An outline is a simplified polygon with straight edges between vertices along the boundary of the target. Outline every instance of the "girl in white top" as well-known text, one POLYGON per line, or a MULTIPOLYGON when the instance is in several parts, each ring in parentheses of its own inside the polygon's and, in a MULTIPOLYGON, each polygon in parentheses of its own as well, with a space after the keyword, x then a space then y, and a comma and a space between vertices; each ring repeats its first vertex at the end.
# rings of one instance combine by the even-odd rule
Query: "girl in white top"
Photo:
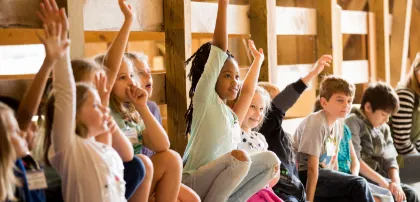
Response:
MULTIPOLYGON (((118 154, 111 146, 96 142, 94 137, 109 130, 112 134, 116 128, 115 123, 109 116, 107 112, 107 108, 102 106, 100 98, 96 90, 91 86, 84 84, 80 84, 76 86, 70 64, 69 51, 67 50, 64 57, 62 57, 53 70, 53 96, 50 97, 47 104, 46 119, 46 141, 44 145, 49 148, 48 160, 61 176, 62 180, 63 197, 65 201, 80 201, 99 202, 110 201, 114 202, 125 201, 125 183, 123 179, 123 166, 121 158, 118 154)), ((52 36, 60 43, 66 43, 67 39, 63 40, 60 38, 62 25, 56 26, 56 31, 51 31, 52 36)))

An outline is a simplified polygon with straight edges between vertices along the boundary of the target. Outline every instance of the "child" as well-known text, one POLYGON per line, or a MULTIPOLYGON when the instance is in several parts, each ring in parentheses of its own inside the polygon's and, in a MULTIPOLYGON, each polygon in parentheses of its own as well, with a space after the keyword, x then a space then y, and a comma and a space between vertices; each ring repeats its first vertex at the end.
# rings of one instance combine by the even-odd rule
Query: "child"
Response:
POLYGON ((271 105, 271 110, 269 110, 263 123, 259 130, 260 133, 263 134, 267 141, 269 150, 273 151, 277 155, 281 162, 280 169, 280 180, 273 188, 276 194, 281 198, 287 202, 294 202, 305 201, 305 191, 304 187, 299 179, 298 172, 295 165, 292 147, 292 142, 290 139, 290 135, 285 132, 282 127, 282 122, 288 109, 293 106, 302 93, 316 76, 324 69, 324 66, 328 66, 332 59, 332 57, 328 55, 323 55, 316 63, 311 71, 306 76, 291 84, 289 84, 281 93, 277 86, 267 82, 260 82, 259 85, 268 91, 272 100, 271 105))
MULTIPOLYGON (((242 130, 242 134, 241 136, 242 140, 238 146, 238 149, 242 149, 250 154, 257 153, 268 150, 268 144, 264 136, 260 133, 253 130, 260 128, 264 120, 265 115, 270 109, 271 100, 270 96, 266 90, 261 87, 257 86, 255 93, 250 106, 247 113, 241 126, 242 130)), ((256 201, 260 201, 260 198, 268 197, 269 200, 281 202, 282 200, 275 195, 271 188, 274 185, 278 182, 279 165, 275 168, 276 176, 270 183, 268 188, 263 189, 259 191, 250 198, 247 202, 256 201)), ((258 160, 264 160, 263 158, 258 160)))
POLYGON ((186 162, 183 175, 183 182, 195 190, 203 201, 245 201, 259 190, 268 184, 275 175, 274 169, 280 163, 273 153, 267 152, 261 152, 250 156, 242 150, 237 149, 240 138, 240 128, 255 92, 259 73, 264 57, 262 49, 257 51, 253 42, 249 40, 249 47, 254 58, 253 62, 243 84, 238 100, 232 110, 226 104, 226 100, 233 100, 238 96, 239 70, 238 65, 231 55, 227 51, 228 40, 227 31, 227 14, 228 0, 219 0, 215 31, 213 37, 213 42, 202 45, 192 57, 186 61, 186 65, 193 59, 189 77, 192 82, 189 94, 191 101, 186 117, 187 129, 186 133, 191 135, 184 156, 186 162), (264 163, 257 159, 265 159, 264 163))
MULTIPOLYGON (((134 65, 136 74, 140 81, 140 85, 147 91, 149 98, 152 96, 153 88, 153 78, 151 75, 151 71, 148 63, 148 59, 146 55, 142 53, 138 54, 139 53, 125 53, 125 55, 132 63, 134 65)), ((150 100, 148 100, 147 105, 149 109, 157 120, 158 120, 160 124, 162 124, 162 120, 160 112, 158 107, 156 103, 150 100)), ((142 147, 142 154, 146 155, 146 156, 150 157, 155 154, 154 152, 146 147, 142 147)))
POLYGON ((397 202, 406 200, 409 202, 420 201, 415 190, 406 184, 401 184, 399 174, 398 164, 396 158, 398 154, 394 147, 389 126, 386 124, 391 113, 397 110, 399 103, 398 97, 393 89, 388 85, 384 83, 376 83, 367 88, 363 95, 360 109, 353 109, 352 114, 346 119, 346 123, 352 131, 352 140, 357 156, 360 160, 360 173, 368 179, 382 187, 390 190, 397 202), (390 178, 390 180, 385 179, 384 177, 390 178))
POLYGON ((299 176, 303 184, 306 184, 306 201, 314 201, 315 198, 320 199, 331 199, 337 201, 343 200, 345 198, 355 201, 361 202, 366 201, 373 202, 374 200, 366 181, 361 177, 349 175, 333 170, 335 164, 338 151, 338 147, 343 134, 343 124, 339 119, 344 118, 349 112, 355 89, 354 85, 339 77, 331 76, 327 76, 321 84, 319 89, 320 99, 320 103, 323 109, 306 117, 296 130, 294 146, 297 152, 297 160, 299 176))
POLYGON ((420 124, 419 120, 420 114, 419 106, 420 100, 420 80, 419 76, 420 70, 420 53, 418 53, 412 64, 411 69, 406 80, 397 87, 396 92, 399 98, 400 102, 399 110, 396 113, 392 114, 392 120, 391 124, 393 141, 398 153, 402 154, 397 158, 401 158, 400 165, 400 173, 401 181, 405 183, 416 183, 420 181, 420 175, 418 171, 420 164, 420 124))
MULTIPOLYGON (((342 138, 340 142, 339 150, 337 158, 338 167, 338 171, 356 176, 360 175, 359 174, 360 168, 360 164, 355 152, 351 139, 352 139, 352 135, 350 130, 347 125, 344 125, 344 133, 342 138)), ((369 187, 372 194, 376 202, 393 202, 394 200, 390 191, 369 182, 369 187)), ((316 102, 314 111, 316 112, 322 109, 319 99, 316 102)))

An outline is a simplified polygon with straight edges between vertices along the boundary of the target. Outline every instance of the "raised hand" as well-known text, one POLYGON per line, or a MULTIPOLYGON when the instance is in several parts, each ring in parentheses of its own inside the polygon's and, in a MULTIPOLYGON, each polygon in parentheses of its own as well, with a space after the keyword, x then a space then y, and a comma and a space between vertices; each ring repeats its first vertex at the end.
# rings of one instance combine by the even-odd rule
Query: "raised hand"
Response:
POLYGON ((107 78, 105 73, 104 72, 100 72, 95 75, 95 85, 97 89, 99 95, 101 99, 101 102, 104 107, 107 107, 109 104, 110 95, 111 91, 108 89, 107 84, 107 78))
POLYGON ((61 24, 62 26, 62 31, 61 36, 62 40, 64 40, 68 38, 67 31, 68 33, 69 27, 69 22, 64 8, 59 9, 55 1, 56 0, 43 0, 45 1, 40 3, 40 11, 36 11, 38 16, 44 24, 52 24, 50 23, 54 22, 57 24, 61 24))
POLYGON ((125 17, 126 20, 132 20, 133 16, 133 14, 131 6, 126 0, 118 0, 119 5, 122 12, 125 17))
POLYGON ((51 24, 44 24, 44 31, 45 37, 41 37, 38 33, 37 35, 40 40, 44 45, 46 54, 46 58, 44 59, 48 62, 53 63, 55 62, 65 55, 66 51, 67 51, 70 44, 70 40, 66 39, 63 40, 61 36, 62 34, 62 28, 61 24, 57 24, 54 22, 49 23, 51 24))
POLYGON ((148 99, 148 96, 147 91, 136 86, 132 86, 128 88, 126 92, 132 104, 137 108, 147 106, 146 103, 148 99))
POLYGON ((324 67, 326 66, 330 67, 330 64, 332 60, 332 56, 330 55, 324 55, 320 57, 315 64, 312 70, 312 72, 313 72, 318 75, 319 74, 323 71, 324 67))
POLYGON ((248 45, 252 55, 255 58, 253 59, 257 59, 264 60, 264 53, 262 48, 261 48, 258 50, 257 50, 253 40, 248 40, 248 45))

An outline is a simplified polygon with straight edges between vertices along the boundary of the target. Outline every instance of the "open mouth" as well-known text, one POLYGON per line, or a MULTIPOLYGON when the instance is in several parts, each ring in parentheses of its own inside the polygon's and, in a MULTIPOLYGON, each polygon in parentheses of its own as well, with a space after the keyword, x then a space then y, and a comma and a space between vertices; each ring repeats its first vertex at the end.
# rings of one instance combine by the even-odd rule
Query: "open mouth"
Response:
POLYGON ((148 83, 150 84, 145 85, 145 88, 152 88, 152 84, 148 83))

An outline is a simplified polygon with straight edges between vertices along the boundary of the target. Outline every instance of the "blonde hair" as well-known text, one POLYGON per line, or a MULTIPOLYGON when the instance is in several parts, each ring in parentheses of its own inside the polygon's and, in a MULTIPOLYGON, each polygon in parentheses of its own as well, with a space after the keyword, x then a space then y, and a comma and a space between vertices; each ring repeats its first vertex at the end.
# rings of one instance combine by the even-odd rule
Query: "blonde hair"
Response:
POLYGON ((355 91, 355 86, 343 78, 333 75, 329 75, 324 78, 320 85, 319 90, 319 96, 320 98, 324 98, 328 101, 332 96, 333 95, 337 93, 343 93, 347 95, 347 96, 354 97, 355 91))
POLYGON ((280 90, 277 85, 273 84, 269 82, 259 82, 258 85, 259 86, 263 88, 271 95, 273 95, 279 92, 280 92, 280 90))
POLYGON ((82 82, 85 77, 85 76, 89 74, 98 72, 103 70, 95 61, 87 59, 80 59, 76 60, 72 60, 71 63, 72 68, 74 77, 76 82, 82 82))
MULTIPOLYGON (((54 107, 55 100, 54 91, 52 91, 45 107, 45 121, 44 126, 45 130, 41 138, 42 148, 40 152, 42 153, 41 161, 48 165, 50 165, 48 158, 48 151, 52 143, 51 136, 53 121, 54 117, 55 105, 54 107)), ((86 83, 76 83, 76 112, 83 106, 86 100, 88 99, 89 93, 93 93, 97 90, 91 85, 86 83)), ((82 123, 76 122, 76 127, 75 131, 76 135, 81 137, 86 138, 88 134, 87 126, 82 123)), ((77 117, 77 113, 76 113, 76 117, 77 117)))
POLYGON ((141 52, 136 52, 138 53, 132 52, 127 52, 126 54, 125 52, 125 56, 134 63, 136 61, 140 61, 146 63, 144 64, 148 64, 148 56, 145 54, 141 52))
POLYGON ((16 158, 16 155, 12 144, 10 135, 11 135, 10 127, 12 119, 15 119, 11 108, 4 104, 0 102, 0 201, 5 201, 6 199, 11 200, 15 199, 14 196, 14 189, 16 181, 13 171, 14 166, 14 162, 16 158))
POLYGON ((420 96, 420 85, 418 80, 416 76, 416 72, 420 70, 420 52, 418 53, 417 53, 416 57, 413 62, 411 66, 410 72, 407 76, 407 77, 406 81, 402 84, 402 87, 407 88, 414 92, 417 96, 420 96))

